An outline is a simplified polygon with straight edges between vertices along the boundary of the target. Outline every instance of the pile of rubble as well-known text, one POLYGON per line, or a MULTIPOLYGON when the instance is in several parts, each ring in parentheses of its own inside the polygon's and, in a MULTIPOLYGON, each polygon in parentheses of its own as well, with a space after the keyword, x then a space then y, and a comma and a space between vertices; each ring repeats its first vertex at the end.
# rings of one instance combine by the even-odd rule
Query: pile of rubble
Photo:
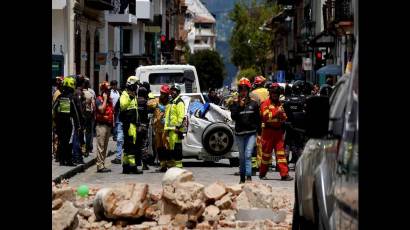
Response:
POLYGON ((75 191, 66 184, 60 185, 53 185, 52 219, 53 229, 162 229, 269 229, 291 229, 293 198, 288 192, 275 189, 268 185, 256 182, 228 185, 218 182, 205 186, 194 181, 192 173, 184 169, 170 168, 163 177, 162 190, 154 190, 144 183, 134 183, 112 188, 91 188, 88 197, 80 197, 75 195, 75 191))

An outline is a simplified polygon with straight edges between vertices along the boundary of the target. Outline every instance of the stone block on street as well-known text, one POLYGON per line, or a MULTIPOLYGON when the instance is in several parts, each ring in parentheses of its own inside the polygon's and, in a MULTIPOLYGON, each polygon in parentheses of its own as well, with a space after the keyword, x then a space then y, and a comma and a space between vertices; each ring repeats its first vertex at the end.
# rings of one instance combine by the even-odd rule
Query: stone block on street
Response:
POLYGON ((185 182, 189 181, 193 181, 193 176, 192 172, 188 171, 188 170, 175 167, 168 169, 164 175, 162 181, 162 185, 171 185, 175 183, 185 182))
POLYGON ((69 201, 74 202, 76 197, 75 198, 75 194, 72 188, 70 187, 63 187, 65 188, 57 189, 55 190, 54 195, 54 199, 58 199, 58 198, 62 200, 63 201, 69 201))
POLYGON ((53 209, 52 214, 52 229, 55 230, 62 230, 66 229, 73 228, 77 225, 78 225, 78 219, 77 217, 78 209, 74 207, 73 203, 68 201, 65 201, 61 207, 60 209, 54 211, 53 209))
POLYGON ((208 221, 213 221, 217 220, 217 218, 220 212, 219 208, 213 205, 211 205, 206 207, 204 212, 203 215, 205 220, 208 221))
POLYGON ((222 210, 223 209, 230 209, 232 204, 232 195, 233 194, 229 193, 225 195, 221 198, 222 199, 216 201, 215 204, 218 208, 222 210))
POLYGON ((171 215, 162 215, 159 217, 158 224, 159 225, 168 225, 171 221, 172 218, 171 215))
POLYGON ((211 200, 218 200, 223 197, 222 196, 226 194, 226 186, 221 182, 215 182, 210 185, 206 187, 205 186, 204 193, 205 197, 208 201, 211 200))

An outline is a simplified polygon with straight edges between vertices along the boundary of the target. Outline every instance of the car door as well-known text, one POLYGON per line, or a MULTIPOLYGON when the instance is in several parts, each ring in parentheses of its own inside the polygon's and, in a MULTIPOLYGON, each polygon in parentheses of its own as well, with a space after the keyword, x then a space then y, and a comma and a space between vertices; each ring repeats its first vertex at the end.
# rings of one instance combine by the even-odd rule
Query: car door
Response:
POLYGON ((358 169, 359 165, 358 158, 358 138, 359 134, 358 111, 358 79, 357 58, 353 66, 352 78, 349 91, 348 102, 345 115, 345 124, 337 161, 337 172, 334 189, 335 205, 335 210, 331 221, 333 229, 358 229, 358 169))

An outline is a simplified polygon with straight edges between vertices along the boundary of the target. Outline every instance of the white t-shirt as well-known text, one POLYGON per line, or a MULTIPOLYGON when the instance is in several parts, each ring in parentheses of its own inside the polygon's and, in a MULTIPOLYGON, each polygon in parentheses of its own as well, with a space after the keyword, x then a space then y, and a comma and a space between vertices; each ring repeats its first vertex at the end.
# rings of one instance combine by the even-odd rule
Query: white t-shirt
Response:
POLYGON ((120 96, 119 92, 115 90, 111 90, 110 96, 114 107, 118 101, 120 97, 120 96))

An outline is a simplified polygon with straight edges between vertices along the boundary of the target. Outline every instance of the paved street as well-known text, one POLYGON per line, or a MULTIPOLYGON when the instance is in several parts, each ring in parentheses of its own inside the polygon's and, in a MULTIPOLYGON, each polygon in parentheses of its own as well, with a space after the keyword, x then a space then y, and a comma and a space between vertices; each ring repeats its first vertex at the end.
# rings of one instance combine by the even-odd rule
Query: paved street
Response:
MULTIPOLYGON (((96 166, 94 165, 86 170, 85 172, 79 173, 68 180, 71 186, 78 186, 84 184, 91 186, 105 187, 114 185, 119 183, 134 182, 142 182, 150 184, 150 186, 156 187, 161 186, 161 182, 163 173, 156 173, 155 171, 156 167, 150 165, 150 170, 146 171, 141 175, 126 175, 122 174, 122 169, 121 165, 115 164, 111 164, 111 160, 115 158, 115 154, 106 159, 106 166, 113 171, 109 173, 96 173, 96 166)), ((207 185, 215 181, 219 180, 227 184, 235 183, 239 183, 239 176, 234 175, 238 168, 229 166, 229 160, 221 160, 220 162, 212 164, 207 164, 201 161, 190 159, 186 159, 182 162, 184 163, 184 168, 193 172, 195 181, 207 185)), ((271 180, 263 181, 270 184, 274 187, 280 187, 287 188, 291 191, 293 191, 294 185, 294 181, 281 181, 278 172, 269 172, 268 176, 271 180)), ((109 151, 114 151, 115 147, 115 143, 110 138, 109 147, 109 151)), ((259 181, 258 176, 254 176, 253 179, 259 181)), ((291 170, 290 175, 294 176, 294 171, 291 170)))

